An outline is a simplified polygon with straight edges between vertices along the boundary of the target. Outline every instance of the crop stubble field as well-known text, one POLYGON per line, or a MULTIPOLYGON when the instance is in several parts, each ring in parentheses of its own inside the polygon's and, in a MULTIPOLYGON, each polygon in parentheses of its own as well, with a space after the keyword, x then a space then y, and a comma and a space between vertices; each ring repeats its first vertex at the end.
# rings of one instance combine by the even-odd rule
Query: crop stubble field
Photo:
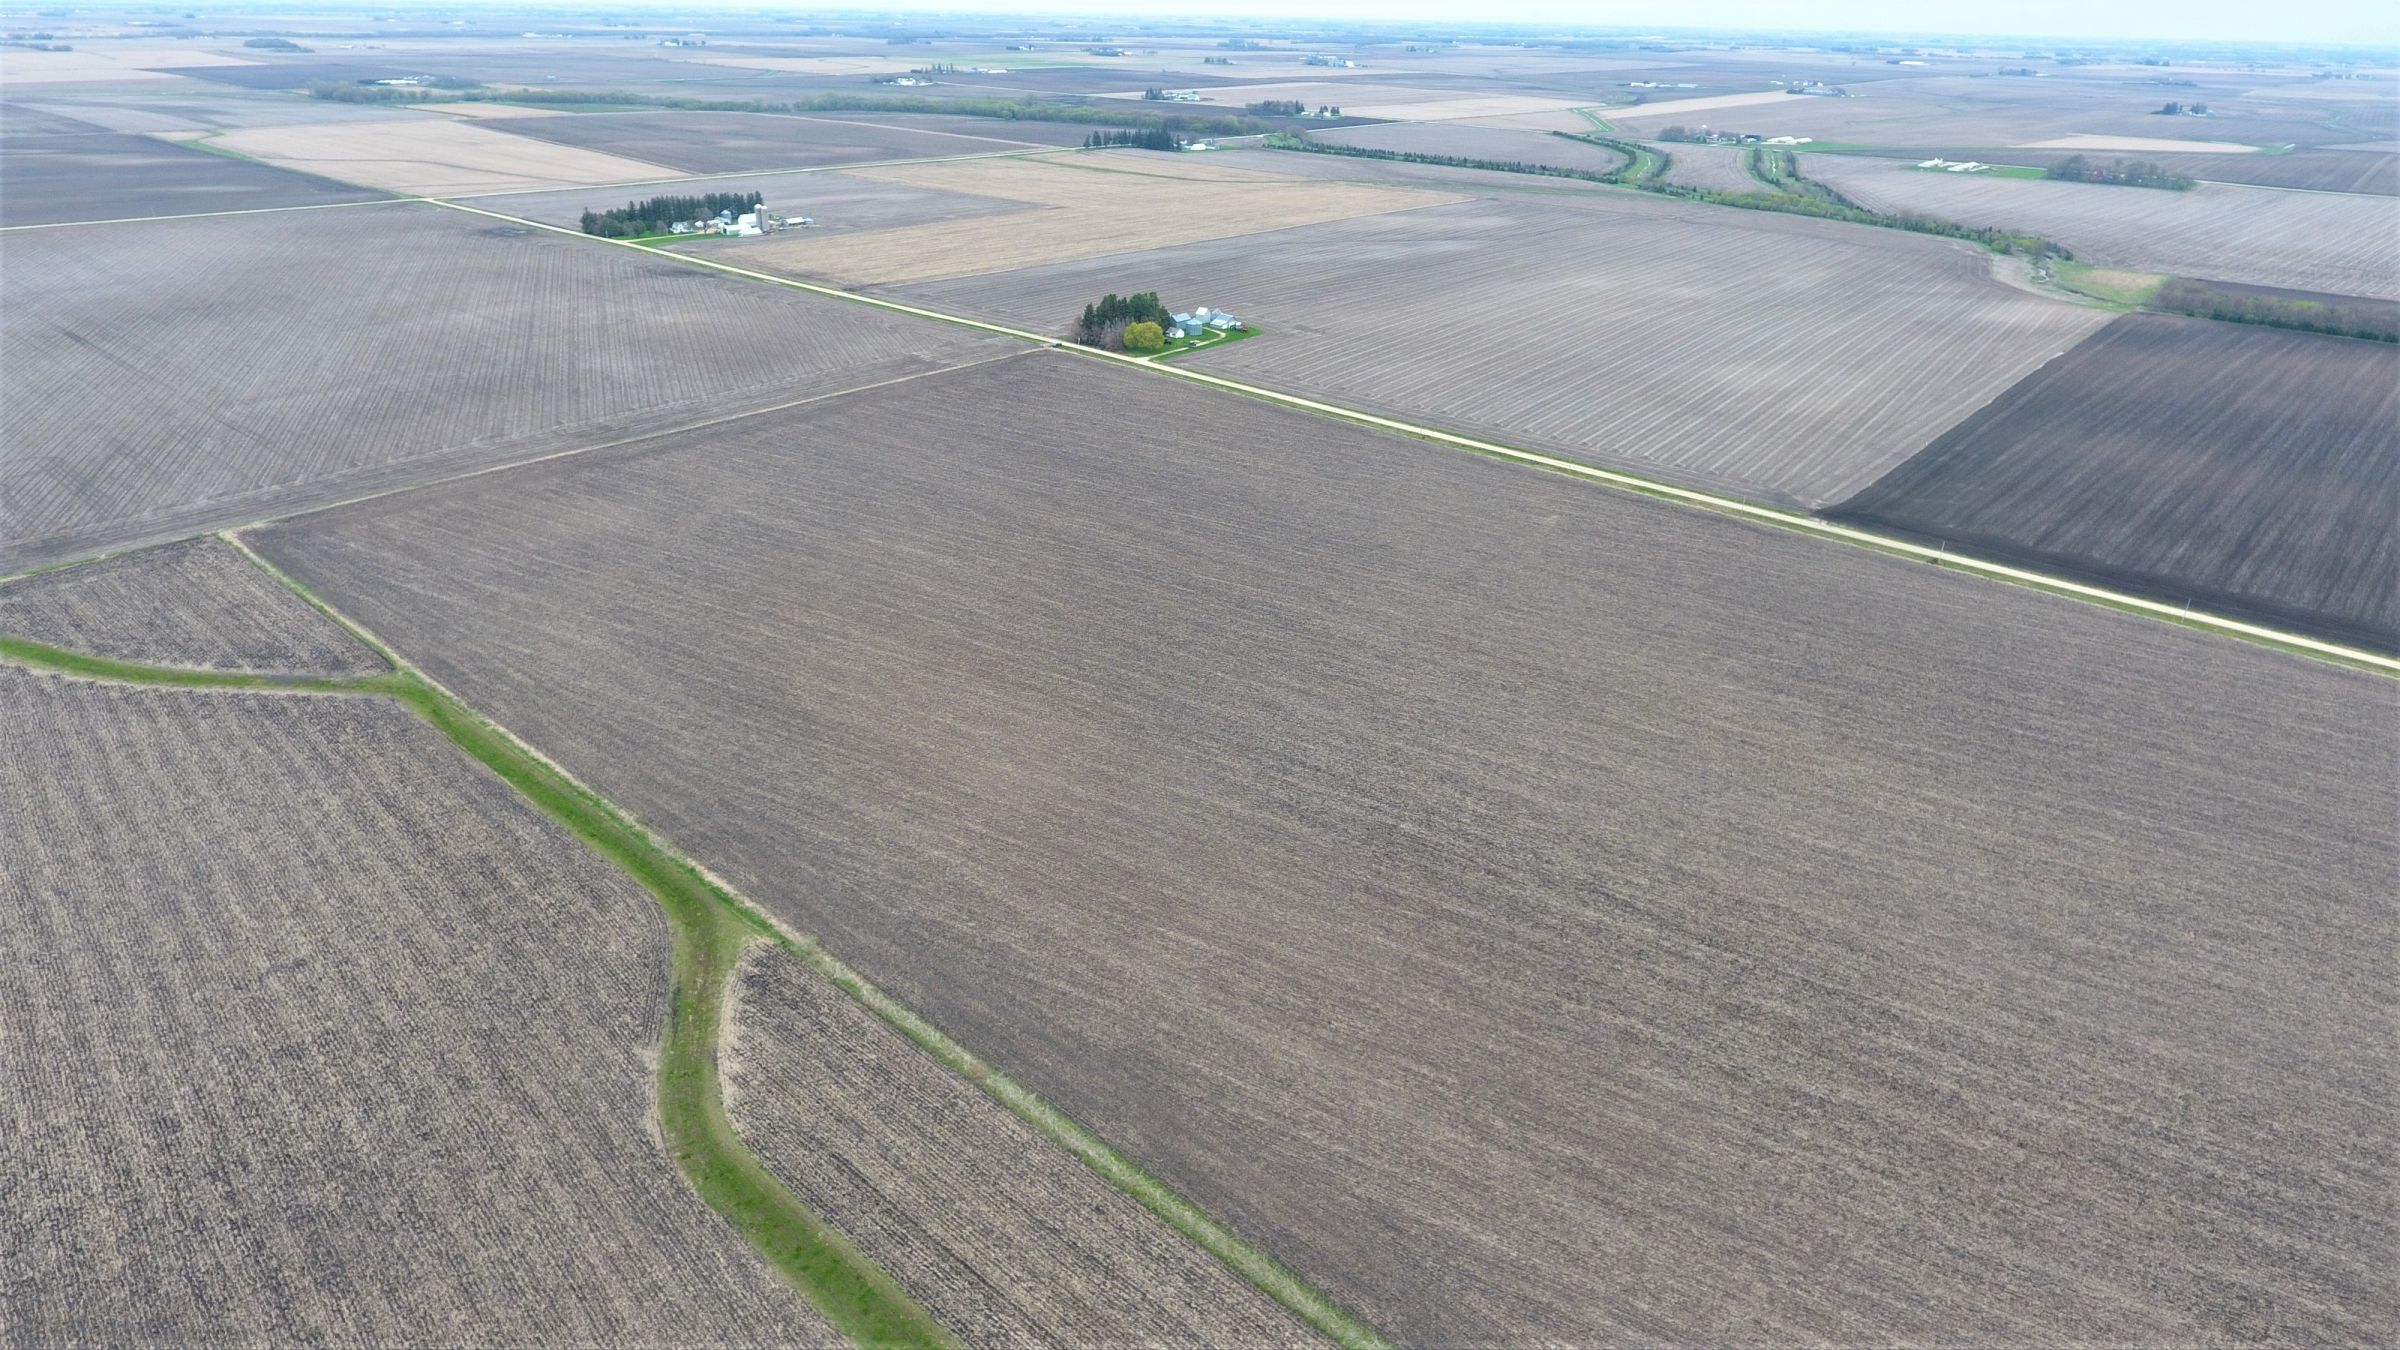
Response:
POLYGON ((200 538, 0 583, 0 633, 116 660, 217 671, 345 677, 373 675, 389 668, 380 656, 217 538, 200 538))
POLYGON ((130 688, 0 669, 0 950, 10 971, 0 1052, 1 1324, 27 1343, 605 1341, 842 1342, 688 1187, 652 1133, 655 1049, 667 1002, 668 936, 651 897, 399 705, 377 698, 130 688))
POLYGON ((2400 646, 2400 458, 2394 455, 2393 428, 2400 425, 2400 346, 2149 314, 2132 314, 2011 390, 1831 513, 1837 518, 1949 541, 1971 551, 2096 580, 2101 584, 2389 650, 2400 646))
POLYGON ((856 1241, 945 1324, 974 1346, 1322 1345, 1277 1304, 966 1081, 948 1071, 787 951, 763 942, 744 954, 736 976, 723 1051, 727 1111, 743 1140, 805 1203, 856 1241))
MULTIPOLYGON (((895 284, 1055 264, 1201 240, 1241 239, 1301 225, 1416 209, 1455 199, 1436 192, 1294 178, 1164 154, 1115 150, 1063 158, 974 160, 858 169, 853 176, 870 181, 1023 203, 1036 209, 1005 215, 982 215, 847 235, 794 232, 738 245, 745 266, 858 286, 895 284)), ((1036 331, 1053 331, 1072 319, 1095 292, 1056 314, 1039 316, 1029 325, 1036 331)))
POLYGON ((1986 255, 1968 246, 1795 218, 1620 196, 1549 194, 1484 201, 1326 224, 1284 234, 1274 249, 1237 239, 891 289, 910 300, 1045 331, 1063 326, 1091 296, 1138 279, 1173 302, 1225 307, 1265 329, 1264 337, 1191 358, 1199 367, 1254 383, 1702 486, 1814 505, 1848 496, 2106 320, 2106 314, 2029 295, 1992 280, 1986 255))
POLYGON ((261 547, 436 674, 924 1013, 1401 1340, 2373 1341, 2400 1316, 2393 1267, 2390 1020, 2392 762, 2366 743, 2391 710, 2388 685, 2339 669, 1046 353, 678 437, 379 500, 272 527, 261 547))
POLYGON ((1833 155, 1807 155, 1803 171, 1863 205, 1883 211, 1911 210, 1972 225, 1996 226, 2042 234, 2071 248, 2079 260, 2193 277, 2400 300, 2400 207, 2384 197, 2205 184, 2185 192, 2047 181, 1998 179, 1923 171, 1900 162, 1833 155))
POLYGON ((450 197, 519 189, 649 181, 683 176, 683 169, 510 133, 506 123, 478 123, 428 113, 403 121, 341 122, 237 129, 220 134, 213 144, 274 165, 357 185, 422 196, 450 197))
POLYGON ((678 263, 424 205, 390 204, 308 214, 308 228, 268 235, 240 216, 11 234, 0 297, 10 319, 0 337, 11 397, 0 408, 0 443, 25 449, 0 458, 0 571, 229 524, 446 472, 642 434, 1011 350, 1011 343, 822 298, 710 275, 678 263), (105 377, 111 396, 95 401, 88 392, 105 377))

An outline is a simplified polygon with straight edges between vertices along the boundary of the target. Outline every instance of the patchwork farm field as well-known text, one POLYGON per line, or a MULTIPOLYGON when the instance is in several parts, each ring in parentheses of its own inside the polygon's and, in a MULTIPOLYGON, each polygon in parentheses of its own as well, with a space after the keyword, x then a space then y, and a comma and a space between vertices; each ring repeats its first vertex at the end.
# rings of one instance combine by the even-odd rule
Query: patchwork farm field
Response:
POLYGON ((1006 138, 1007 122, 989 121, 981 133, 895 127, 839 116, 787 116, 739 113, 646 111, 507 120, 496 125, 502 131, 558 145, 669 166, 687 173, 721 173, 1001 152, 1033 148, 1037 143, 1006 138))
POLYGON ((143 136, 91 131, 65 134, 8 134, 0 158, 0 226, 8 226, 374 200, 384 194, 322 178, 251 163, 143 136))
POLYGON ((1273 1301, 979 1090, 943 1067, 787 951, 760 943, 743 957, 736 976, 724 1055, 727 1110, 740 1137, 810 1208, 851 1236, 940 1320, 972 1345, 1210 1345, 1256 1347, 1324 1344, 1273 1301))
POLYGON ((2286 191, 2207 184, 2182 192, 2035 180, 1986 178, 1922 171, 1900 162, 1831 155, 1805 155, 1803 172, 1873 210, 1919 212, 1950 220, 2034 232, 2066 245, 2083 261, 2208 279, 2400 300, 2400 207, 2384 197, 2286 191))
POLYGON ((336 677, 366 676, 389 669, 380 656, 219 539, 204 537, 0 583, 0 634, 112 659, 201 670, 336 677))
POLYGON ((1043 331, 1067 324, 1092 295, 1137 288, 1232 311, 1265 330, 1262 337, 1191 358, 1197 367, 1267 386, 1698 485, 1813 505, 1848 496, 2099 325, 2106 314, 2032 296, 1995 281, 1980 250, 1922 237, 1610 193, 1511 197, 1320 225, 1280 235, 1272 249, 1238 238, 889 290, 909 299, 1043 331))
POLYGON ((1832 513, 1839 518, 1949 541, 1972 552, 2023 561, 2118 588, 2386 649, 2400 648, 2400 461, 2391 438, 2400 421, 2400 349, 2390 344, 2154 315, 2127 315, 2086 344, 2029 378, 1832 513))
POLYGON ((213 144, 272 165, 365 186, 414 195, 448 197, 521 189, 654 181, 684 176, 684 171, 654 163, 510 133, 512 123, 467 121, 429 112, 409 121, 346 122, 238 129, 221 134, 213 144))
MULTIPOLYGON (((1456 199, 1427 191, 1300 179, 1167 154, 1114 150, 1061 158, 973 160, 857 169, 852 174, 868 181, 1011 201, 1043 209, 1000 216, 982 215, 829 238, 793 232, 743 245, 744 262, 756 268, 859 286, 928 280, 1061 263, 1201 240, 1237 239, 1298 226, 1438 205, 1456 199)), ((1048 332, 1071 319, 1096 293, 1033 325, 1048 332)))
POLYGON ((843 1340, 690 1190, 652 1133, 655 1054, 667 1003, 669 939, 652 897, 396 703, 374 698, 115 687, 0 666, 0 812, 11 841, 0 867, 0 953, 9 965, 0 1083, 10 1144, 0 1162, 0 1324, 28 1343, 436 1343, 465 1337, 525 1344, 638 1340, 841 1345, 843 1340))
POLYGON ((2400 1101, 2389 1067, 2393 759, 2381 749, 2390 686, 2368 675, 1292 413, 1059 352, 1006 361, 311 515, 260 532, 259 547, 467 698, 1402 1342, 2372 1340, 2400 1314, 2394 1156, 2379 1127, 2400 1101))
POLYGON ((766 286, 707 275, 677 263, 431 206, 392 203, 308 214, 309 228, 263 233, 252 218, 226 217, 13 233, 0 286, 9 399, 0 404, 0 479, 0 571, 225 525, 468 468, 648 433, 1005 351, 1008 342, 766 286), (726 341, 726 333, 773 334, 773 341, 726 341))

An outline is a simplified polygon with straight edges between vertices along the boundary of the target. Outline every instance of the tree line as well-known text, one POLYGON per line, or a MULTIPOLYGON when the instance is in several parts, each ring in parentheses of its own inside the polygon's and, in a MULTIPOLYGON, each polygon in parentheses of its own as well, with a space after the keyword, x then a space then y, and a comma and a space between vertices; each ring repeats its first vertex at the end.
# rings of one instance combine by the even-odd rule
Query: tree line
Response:
POLYGON ((1175 133, 1162 125, 1138 130, 1119 129, 1090 132, 1083 142, 1084 148, 1129 147, 1172 152, 1178 150, 1181 144, 1175 133))
POLYGON ((1286 133, 1267 137, 1267 148, 1584 180, 1629 187, 1659 195, 1744 209, 1796 214, 1968 240, 1999 252, 2072 260, 2073 254, 2063 246, 2036 235, 2001 228, 1970 226, 1912 212, 1877 212, 1863 208, 1778 161, 1772 171, 1787 174, 1785 181, 1800 185, 1791 190, 1729 193, 1664 182, 1669 158, 1648 147, 1593 134, 1553 132, 1564 138, 1603 146, 1628 156, 1628 165, 1615 171, 1598 171, 1519 161, 1489 160, 1328 144, 1286 133))
POLYGON ((2049 166, 2044 173, 2046 179, 2143 187, 2180 191, 2191 189, 2197 181, 2190 176, 2172 171, 2153 161, 2141 160, 2130 161, 2116 160, 2104 165, 2081 155, 2073 155, 2049 166))
MULTIPOLYGON (((503 103, 532 106, 638 108, 775 114, 838 111, 945 114, 993 120, 1042 121, 1136 129, 1163 127, 1186 134, 1223 137, 1263 134, 1275 129, 1273 123, 1245 115, 1188 118, 1050 102, 1031 95, 1018 98, 954 98, 893 94, 816 93, 787 101, 710 99, 624 92, 557 89, 488 89, 472 82, 436 80, 435 87, 458 91, 442 95, 446 101, 503 103)), ((419 102, 435 96, 420 88, 320 83, 310 86, 310 96, 336 101, 363 103, 419 102)))
POLYGON ((628 203, 625 207, 596 212, 587 209, 581 216, 581 228, 584 233, 606 238, 625 238, 662 233, 675 223, 712 218, 727 210, 738 216, 758 209, 764 200, 758 192, 744 193, 712 193, 695 196, 667 195, 628 203))
POLYGON ((2179 277, 2166 280, 2146 302, 2149 308, 2221 321, 2262 325, 2315 333, 2388 342, 2400 342, 2400 304, 2357 297, 2325 297, 2285 296, 2225 288, 2208 282, 2179 277))

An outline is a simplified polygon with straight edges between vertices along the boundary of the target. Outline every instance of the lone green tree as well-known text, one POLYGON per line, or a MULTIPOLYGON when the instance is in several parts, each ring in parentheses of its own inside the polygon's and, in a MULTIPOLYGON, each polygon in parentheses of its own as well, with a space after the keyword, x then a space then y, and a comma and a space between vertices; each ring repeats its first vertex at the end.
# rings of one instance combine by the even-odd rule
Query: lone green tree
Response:
POLYGON ((1133 351, 1153 352, 1162 349, 1165 344, 1164 331, 1157 322, 1144 321, 1129 324, 1123 331, 1123 341, 1126 348, 1133 351))

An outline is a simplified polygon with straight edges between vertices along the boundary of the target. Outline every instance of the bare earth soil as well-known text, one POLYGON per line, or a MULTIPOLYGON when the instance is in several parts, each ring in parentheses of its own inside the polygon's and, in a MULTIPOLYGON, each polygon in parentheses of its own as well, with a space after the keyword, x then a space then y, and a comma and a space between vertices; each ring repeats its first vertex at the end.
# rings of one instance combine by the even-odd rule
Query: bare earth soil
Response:
POLYGON ((652 111, 515 120, 498 124, 497 128, 519 136, 666 165, 690 173, 715 173, 1001 152, 1033 148, 1034 142, 1007 139, 1007 123, 993 119, 978 133, 894 128, 832 114, 799 117, 719 112, 652 111))
POLYGON ((762 942, 740 962, 724 1050, 727 1108, 741 1138, 805 1203, 855 1241, 946 1326, 974 1346, 1246 1346, 1322 1344, 1281 1307, 978 1089, 948 1070, 787 951, 762 942))
POLYGON ((428 113, 414 120, 248 128, 224 133, 216 145, 286 168, 406 194, 447 197, 525 188, 652 181, 680 176, 677 168, 511 134, 513 123, 471 122, 428 113))
POLYGON ((841 1344, 841 1339, 689 1189, 653 1135, 655 1052, 666 1003, 670 940, 650 896, 398 705, 379 699, 130 688, 54 678, 0 667, 0 961, 11 974, 0 992, 0 1325, 23 1344, 588 1344, 614 1341, 841 1344))
POLYGON ((1803 171, 1872 209, 1914 211, 1972 225, 2001 227, 2037 233, 2068 246, 2081 261, 2202 278, 2352 295, 2400 299, 2400 206, 2382 197, 2203 184, 2186 192, 2073 183, 1980 177, 1925 171, 1901 162, 1834 155, 1808 155, 1803 171))
POLYGON ((1232 239, 891 289, 893 294, 946 309, 1053 332, 1105 290, 1156 289, 1176 309, 1197 303, 1228 309, 1264 330, 1262 336, 1193 358, 1198 367, 1268 386, 1619 468, 1809 506, 1851 494, 2106 320, 2101 312, 2038 298, 1995 282, 1982 250, 1896 232, 1617 194, 1543 193, 1321 224, 1261 241, 1232 239))
POLYGON ((1044 352, 732 425, 367 503, 273 527, 261 546, 416 660, 905 1000, 1405 1342, 2383 1342, 2400 1326, 2394 1064, 2392 685, 2360 673, 1044 352))
MULTIPOLYGON (((896 186, 1016 201, 1040 210, 939 220, 843 237, 791 231, 743 245, 750 266, 854 286, 902 283, 1065 263, 1196 241, 1244 238, 1308 224, 1438 205, 1453 199, 1434 192, 1294 178, 1225 164, 1212 157, 1116 150, 1073 156, 915 164, 858 169, 854 177, 896 186)), ((1047 333, 1069 321, 1096 293, 1030 325, 1047 333)))
POLYGON ((2148 595, 2246 615, 2346 641, 2400 648, 2400 462, 2392 440, 2400 419, 2400 348, 2393 344, 2136 313, 2037 373, 1831 513, 1836 517, 1949 541, 1973 552, 2019 559, 2148 595))
POLYGON ((9 375, 0 424, 0 571, 254 519, 382 486, 672 427, 937 367, 1009 344, 844 303, 721 277, 634 252, 432 207, 396 203, 306 214, 306 227, 267 231, 241 216, 8 235, 0 285, 0 359, 9 375))
POLYGON ((8 135, 0 161, 0 226, 11 226, 374 200, 383 193, 228 157, 143 136, 89 132, 80 134, 8 135))
POLYGON ((380 656, 225 543, 211 536, 0 583, 0 633, 119 660, 211 670, 341 677, 374 674, 389 668, 380 656))

